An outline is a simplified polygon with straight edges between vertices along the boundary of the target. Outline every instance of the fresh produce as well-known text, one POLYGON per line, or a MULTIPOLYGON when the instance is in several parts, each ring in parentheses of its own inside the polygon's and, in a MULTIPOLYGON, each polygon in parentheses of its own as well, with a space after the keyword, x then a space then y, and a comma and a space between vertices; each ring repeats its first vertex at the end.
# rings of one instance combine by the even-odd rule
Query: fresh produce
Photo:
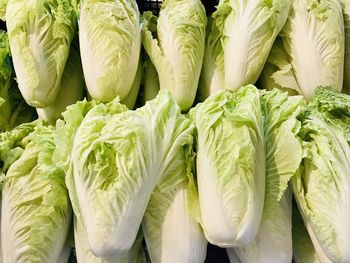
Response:
POLYGON ((26 104, 19 90, 18 89, 17 84, 14 78, 15 76, 11 67, 10 51, 7 33, 3 31, 0 31, 0 132, 13 129, 15 127, 20 124, 32 121, 36 116, 34 109, 33 109, 26 104))
POLYGON ((194 101, 196 93, 203 60, 205 41, 205 31, 207 20, 204 7, 200 0, 188 0, 184 1, 178 0, 165 0, 162 5, 158 19, 149 12, 145 12, 143 17, 144 21, 144 25, 142 29, 142 39, 143 45, 158 73, 159 78, 160 88, 170 90, 181 110, 186 111, 191 107, 194 101))
POLYGON ((337 93, 331 89, 321 88, 316 91, 316 95, 311 102, 309 106, 309 110, 301 117, 302 124, 300 134, 303 146, 303 160, 298 172, 292 179, 294 195, 309 234, 319 258, 323 262, 323 258, 327 258, 333 262, 346 262, 350 261, 350 252, 347 248, 348 241, 350 234, 350 224, 347 223, 349 218, 349 207, 350 194, 348 190, 350 186, 350 179, 349 175, 350 167, 350 138, 349 119, 350 113, 349 109, 350 101, 350 97, 337 93))
POLYGON ((56 262, 59 257, 67 236, 71 218, 71 210, 67 190, 64 183, 64 172, 60 169, 56 167, 52 160, 52 155, 55 148, 54 139, 54 131, 52 127, 45 127, 39 124, 35 129, 26 139, 30 141, 26 146, 22 154, 8 169, 2 190, 1 229, 1 238, 3 258, 3 262, 56 262))
POLYGON ((281 33, 284 47, 289 57, 289 61, 293 70, 296 79, 297 87, 290 85, 292 73, 286 70, 286 65, 280 68, 274 79, 279 79, 278 83, 280 86, 295 89, 307 99, 311 98, 317 86, 324 85, 329 85, 340 91, 343 85, 344 57, 344 45, 345 41, 343 17, 341 6, 339 0, 321 0, 316 2, 308 0, 293 0, 292 9, 285 26, 281 33))
POLYGON ((180 114, 180 110, 168 93, 164 92, 154 100, 135 111, 129 111, 115 100, 107 104, 98 104, 90 109, 79 123, 76 119, 75 111, 79 111, 79 107, 85 107, 84 103, 71 106, 64 114, 66 123, 60 126, 58 131, 63 137, 56 139, 64 143, 56 148, 62 156, 62 163, 69 162, 66 178, 66 183, 69 190, 74 211, 78 221, 86 228, 89 245, 93 254, 104 257, 121 254, 130 249, 134 241, 148 202, 154 188, 165 175, 166 171, 185 147, 190 147, 193 141, 192 134, 193 128, 188 120, 180 114), (61 154, 69 149, 67 156, 61 154))
POLYGON ((58 94, 54 100, 51 104, 44 108, 37 108, 37 112, 39 117, 44 120, 52 124, 55 124, 56 120, 62 117, 61 114, 65 110, 68 105, 73 104, 77 101, 81 100, 83 96, 84 92, 85 85, 79 52, 78 46, 78 42, 73 42, 71 46, 69 56, 62 76, 58 94))
POLYGON ((135 0, 85 0, 81 2, 79 17, 79 37, 81 57, 85 79, 88 91, 92 98, 104 102, 112 101, 117 95, 123 100, 128 94, 133 84, 137 70, 140 53, 141 41, 141 28, 138 8, 135 0))
POLYGON ((73 1, 63 0, 38 0, 34 1, 18 0, 9 0, 7 7, 6 16, 7 26, 13 62, 20 91, 28 104, 34 107, 46 107, 54 101, 59 91, 62 76, 69 52, 70 45, 75 33, 77 21, 73 1))
POLYGON ((261 103, 264 119, 264 133, 266 145, 266 175, 264 208, 259 229, 254 241, 250 244, 242 247, 234 248, 236 256, 243 262, 259 262, 263 263, 276 262, 292 262, 292 193, 288 183, 299 167, 302 157, 302 148, 300 140, 297 136, 300 129, 301 124, 297 117, 304 109, 304 101, 301 96, 290 96, 290 97, 276 89, 270 92, 261 91, 261 103))
POLYGON ((253 241, 258 230, 262 214, 265 189, 265 152, 263 124, 263 118, 260 103, 259 92, 254 86, 248 85, 235 92, 231 90, 224 90, 210 97, 206 101, 190 111, 190 115, 197 129, 197 145, 196 149, 197 155, 196 163, 200 209, 204 234, 210 243, 223 247, 229 247, 247 245, 253 241))
POLYGON ((194 156, 192 143, 184 146, 182 150, 178 152, 172 163, 168 166, 162 179, 159 184, 153 191, 143 218, 142 228, 150 257, 153 263, 170 262, 193 262, 204 262, 207 243, 200 225, 196 220, 198 220, 196 210, 198 210, 197 201, 198 196, 193 175, 194 156))
POLYGON ((222 0, 218 1, 182 0, 164 0, 159 11, 140 13, 139 9, 152 8, 156 4, 133 0, 0 0, 0 25, 4 30, 0 34, 0 262, 9 263, 25 262, 60 263, 76 262, 81 263, 180 263, 227 262, 213 254, 213 245, 224 248, 231 263, 346 263, 350 261, 350 114, 349 49, 350 2, 346 0, 222 0), (209 1, 213 10, 203 8, 209 1))
POLYGON ((286 22, 291 5, 292 0, 277 0, 271 1, 259 0, 243 1, 221 0, 214 14, 209 36, 207 36, 206 56, 204 60, 203 71, 203 75, 204 83, 200 88, 205 97, 220 89, 226 88, 237 89, 244 85, 250 84, 254 84, 257 80, 263 68, 271 48, 277 36, 286 22))
POLYGON ((12 130, 6 132, 0 133, 0 173, 6 173, 9 168, 22 154, 26 146, 30 141, 25 138, 34 131, 34 129, 39 121, 37 120, 30 123, 21 124, 12 130))

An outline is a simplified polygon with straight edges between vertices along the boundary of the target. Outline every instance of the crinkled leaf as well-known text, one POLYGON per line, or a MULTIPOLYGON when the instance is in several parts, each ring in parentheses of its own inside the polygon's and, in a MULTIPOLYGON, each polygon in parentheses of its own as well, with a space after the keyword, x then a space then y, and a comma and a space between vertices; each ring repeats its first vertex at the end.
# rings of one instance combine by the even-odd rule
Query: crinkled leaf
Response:
POLYGON ((261 91, 261 102, 264 118, 264 132, 266 147, 266 171, 265 194, 264 208, 261 223, 255 240, 247 246, 236 248, 234 250, 242 262, 259 262, 263 263, 276 262, 292 262, 292 224, 291 220, 292 204, 292 193, 288 186, 289 181, 298 169, 302 159, 302 149, 300 140, 297 136, 300 129, 301 124, 297 117, 304 108, 304 102, 301 96, 294 96, 288 97, 288 93, 276 90, 270 91, 261 91))
POLYGON ((175 158, 163 175, 163 179, 153 192, 144 215, 142 227, 144 233, 148 251, 152 262, 159 263, 174 258, 179 262, 204 262, 207 242, 202 231, 201 227, 191 213, 191 193, 188 189, 193 180, 192 170, 194 157, 192 150, 192 144, 180 148, 175 158))
POLYGON ((350 260, 350 252, 348 248, 350 233, 350 227, 347 223, 350 211, 350 193, 348 190, 350 186, 350 179, 349 175, 350 165, 350 147, 346 139, 342 130, 333 125, 328 123, 320 114, 311 109, 308 113, 301 116, 302 120, 302 127, 299 135, 303 142, 304 158, 299 172, 292 179, 294 194, 307 229, 317 253, 320 258, 327 256, 332 262, 346 262, 350 260))
MULTIPOLYGON (((316 88, 320 85, 327 85, 334 86, 337 90, 342 90, 344 63, 344 26, 342 12, 339 0, 292 0, 292 9, 281 35, 285 49, 289 56, 289 60, 292 66, 301 94, 308 99, 313 95, 316 88)), ((281 86, 288 87, 290 79, 286 78, 281 86)))
POLYGON ((55 124, 56 120, 62 117, 62 112, 64 112, 67 106, 73 104, 82 99, 83 94, 85 85, 79 52, 78 43, 73 42, 71 46, 69 55, 65 67, 59 88, 58 94, 54 100, 51 104, 44 108, 37 108, 37 112, 40 118, 50 123, 55 124))
POLYGON ((143 45, 156 69, 159 76, 160 88, 169 90, 173 95, 183 111, 187 110, 192 106, 197 90, 200 73, 202 65, 205 43, 205 31, 207 20, 204 7, 200 0, 179 1, 165 0, 162 4, 158 20, 149 12, 144 13, 144 24, 142 30, 142 39, 143 45), (155 34, 154 32, 155 23, 157 29, 155 34))
POLYGON ((190 115, 197 128, 197 175, 202 224, 205 235, 209 242, 220 246, 227 247, 237 245, 245 245, 252 241, 257 233, 262 213, 265 184, 265 150, 263 138, 263 121, 258 90, 252 84, 235 91, 227 90, 221 91, 210 97, 203 103, 198 105, 195 109, 190 111, 190 115))
POLYGON ((54 142, 54 131, 51 127, 37 126, 34 132, 29 135, 30 139, 30 143, 26 146, 20 158, 12 164, 6 174, 6 177, 2 191, 2 205, 1 224, 3 256, 8 262, 57 262, 66 239, 70 223, 71 211, 67 190, 64 181, 64 172, 60 169, 56 167, 52 160, 53 151, 55 147, 54 142))
POLYGON ((180 110, 168 92, 163 92, 143 107, 133 111, 125 111, 125 106, 111 105, 115 108, 110 108, 102 104, 97 105, 90 110, 82 121, 74 137, 71 149, 69 168, 66 179, 67 184, 76 217, 86 229, 90 248, 95 255, 104 257, 123 253, 131 247, 134 241, 149 199, 154 188, 159 182, 162 176, 174 160, 180 149, 191 143, 193 128, 185 117, 181 115, 180 110))
POLYGON ((224 51, 224 57, 225 87, 237 89, 243 85, 254 84, 257 80, 263 68, 271 48, 278 34, 284 25, 287 19, 292 1, 286 0, 277 0, 273 1, 261 0, 243 1, 225 0, 221 0, 217 8, 217 14, 214 19, 224 19, 221 35, 222 47, 224 51))
POLYGON ((135 0, 86 0, 81 2, 79 21, 79 37, 82 63, 87 87, 88 91, 92 98, 100 101, 107 102, 112 100, 118 96, 123 100, 128 94, 132 86, 137 70, 140 53, 141 39, 141 26, 139 20, 139 11, 135 0))
POLYGON ((70 45, 76 30, 76 14, 71 1, 65 0, 40 0, 36 1, 16 0, 8 2, 6 17, 13 62, 17 77, 19 88, 24 98, 28 104, 34 107, 45 107, 52 103, 56 97, 59 90, 61 79, 68 56, 70 45))

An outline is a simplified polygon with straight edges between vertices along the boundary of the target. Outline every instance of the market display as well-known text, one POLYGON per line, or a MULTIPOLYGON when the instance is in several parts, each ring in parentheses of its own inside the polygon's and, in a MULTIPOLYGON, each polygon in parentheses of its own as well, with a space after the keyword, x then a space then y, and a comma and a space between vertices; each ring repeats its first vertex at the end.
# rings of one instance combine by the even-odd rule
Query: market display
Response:
POLYGON ((0 30, 0 253, 0 262, 88 263, 203 263, 206 259, 208 243, 224 248, 231 263, 350 263, 350 94, 350 2, 346 0, 220 0, 213 13, 208 14, 201 0, 164 0, 158 16, 149 11, 141 12, 136 0, 0 0, 0 19, 6 22, 7 31, 0 30))

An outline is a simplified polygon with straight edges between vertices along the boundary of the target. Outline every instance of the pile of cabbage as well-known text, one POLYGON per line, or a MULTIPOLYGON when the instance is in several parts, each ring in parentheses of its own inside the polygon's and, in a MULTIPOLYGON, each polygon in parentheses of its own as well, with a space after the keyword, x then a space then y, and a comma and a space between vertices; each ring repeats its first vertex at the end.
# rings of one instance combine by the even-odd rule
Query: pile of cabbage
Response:
POLYGON ((350 46, 350 2, 346 0, 252 0, 246 1, 220 0, 214 13, 208 16, 201 0, 164 0, 158 16, 148 11, 140 14, 136 0, 0 0, 0 18, 6 22, 7 32, 0 31, 0 133, 1 249, 0 262, 70 262, 73 253, 81 263, 179 263, 205 262, 208 242, 226 249, 230 263, 283 263, 350 262, 350 94, 350 46))

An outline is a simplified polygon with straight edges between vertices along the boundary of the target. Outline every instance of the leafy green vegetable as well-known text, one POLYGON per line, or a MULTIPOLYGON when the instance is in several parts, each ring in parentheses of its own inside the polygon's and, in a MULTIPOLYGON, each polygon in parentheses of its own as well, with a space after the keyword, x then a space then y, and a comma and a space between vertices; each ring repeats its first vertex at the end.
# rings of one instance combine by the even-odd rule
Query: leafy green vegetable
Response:
POLYGON ((66 142, 57 145, 59 163, 67 172, 66 181, 74 211, 78 221, 86 228, 89 245, 93 254, 104 257, 121 254, 130 249, 134 241, 149 199, 154 188, 158 183, 166 169, 173 161, 180 149, 191 142, 193 128, 188 120, 180 114, 180 110, 169 94, 163 92, 154 100, 135 111, 129 111, 116 100, 106 104, 97 104, 90 109, 87 102, 74 106, 70 106, 63 115, 66 123, 58 122, 58 140, 66 142))
POLYGON ((26 146, 20 158, 13 163, 7 171, 2 192, 2 208, 1 223, 3 258, 8 262, 57 262, 66 239, 71 219, 71 209, 67 191, 64 181, 65 176, 63 171, 55 166, 52 160, 52 155, 55 147, 54 140, 54 130, 50 127, 46 127, 37 125, 34 131, 29 136, 31 141, 26 146))
POLYGON ((311 108, 317 109, 318 113, 322 115, 326 121, 341 130, 347 141, 350 142, 350 95, 342 94, 331 87, 320 86, 316 90, 315 95, 309 104, 311 108))
POLYGON ((65 110, 67 106, 75 103, 82 98, 84 91, 85 84, 83 74, 80 57, 79 54, 78 43, 73 42, 70 51, 69 55, 62 77, 57 97, 54 99, 53 103, 48 106, 44 108, 37 108, 37 112, 40 118, 50 123, 54 124, 56 120, 62 117, 61 114, 65 110))
MULTIPOLYGON (((67 173, 69 169, 71 159, 70 154, 72 150, 75 135, 81 123, 86 115, 92 108, 98 104, 96 101, 90 101, 82 100, 84 101, 79 101, 75 104, 68 106, 65 112, 62 113, 64 120, 58 120, 56 123, 55 141, 56 149, 53 155, 54 162, 62 169, 67 173)), ((126 110, 126 108, 123 109, 126 110)))
POLYGON ((228 247, 246 245, 254 240, 259 227, 263 209, 265 184, 265 151, 263 133, 263 121, 258 90, 252 84, 235 91, 225 89, 210 97, 206 101, 189 112, 196 126, 198 135, 197 148, 197 173, 200 207, 204 232, 208 241, 213 244, 224 247, 228 247))
MULTIPOLYGON (((322 85, 330 85, 341 91, 343 84, 344 56, 344 26, 342 12, 340 4, 338 0, 321 0, 317 1, 309 0, 293 0, 292 9, 291 13, 283 30, 281 35, 285 49, 289 56, 289 60, 299 87, 299 91, 307 100, 313 95, 317 86, 322 85)), ((283 81, 283 73, 280 77, 280 85, 284 87, 294 88, 294 83, 290 86, 290 78, 291 74, 287 74, 283 81)))
POLYGON ((315 99, 310 104, 309 111, 300 117, 302 121, 302 125, 299 137, 303 140, 303 161, 298 173, 292 179, 294 193, 297 203, 313 244, 320 259, 328 257, 331 262, 346 262, 350 260, 350 252, 347 247, 348 247, 350 232, 350 227, 347 223, 350 209, 349 205, 350 195, 350 179, 349 175, 350 167, 350 150, 348 129, 344 129, 341 127, 347 127, 348 122, 340 123, 346 121, 350 113, 348 106, 343 108, 345 100, 335 100, 337 92, 333 91, 334 95, 329 101, 324 99, 330 95, 331 89, 321 89, 315 99), (328 114, 324 111, 328 109, 328 114), (324 100, 319 99, 323 96, 324 100))
POLYGON ((129 93, 134 81, 137 70, 140 53, 141 39, 141 26, 139 20, 139 11, 135 0, 86 0, 81 2, 79 21, 79 37, 82 63, 88 91, 92 98, 104 102, 112 101, 118 95, 122 101, 129 93))
POLYGON ((292 193, 288 186, 289 181, 298 169, 302 159, 302 150, 301 143, 297 135, 300 129, 301 124, 297 117, 304 109, 304 102, 301 96, 288 96, 287 92, 283 92, 276 90, 270 91, 261 91, 261 102, 264 118, 264 132, 266 147, 266 177, 264 209, 258 232, 254 241, 247 246, 235 248, 235 252, 242 262, 259 262, 263 263, 276 262, 292 262, 292 224, 291 220, 292 212, 292 193))
POLYGON ((189 0, 185 1, 179 0, 166 0, 162 3, 158 21, 154 15, 150 12, 145 12, 143 16, 144 20, 144 25, 142 29, 142 40, 144 47, 151 59, 159 75, 160 88, 170 90, 182 110, 185 111, 191 107, 194 101, 198 85, 199 78, 202 65, 205 45, 205 29, 207 20, 204 7, 200 0, 189 0))
POLYGON ((159 263, 168 261, 179 262, 204 262, 206 254, 206 249, 207 243, 200 225, 196 220, 196 216, 193 212, 191 208, 197 200, 193 200, 194 195, 198 195, 195 188, 195 184, 192 171, 194 156, 191 143, 179 149, 178 153, 163 175, 163 179, 153 192, 144 215, 142 227, 144 233, 148 251, 152 262, 159 263))
POLYGON ((76 14, 72 2, 67 0, 41 0, 35 1, 17 0, 13 0, 8 2, 6 17, 7 26, 14 66, 16 73, 20 91, 28 104, 34 107, 45 107, 53 103, 58 93, 62 76, 69 52, 70 44, 75 33, 76 25, 76 14))
POLYGON ((34 131, 35 126, 41 122, 39 121, 34 121, 34 122, 22 124, 10 131, 5 131, 7 132, 0 133, 0 173, 6 173, 11 164, 17 160, 22 154, 26 146, 30 141, 27 137, 30 133, 34 131))
POLYGON ((26 104, 18 89, 10 63, 10 58, 9 54, 10 50, 7 33, 1 30, 0 31, 0 132, 11 129, 22 123, 28 122, 32 121, 35 117, 35 111, 26 104))
MULTIPOLYGON (((263 68, 271 48, 278 34, 284 25, 288 16, 291 4, 291 0, 277 0, 271 1, 261 0, 243 1, 221 0, 213 17, 215 25, 210 33, 214 35, 208 37, 213 54, 215 63, 210 64, 214 66, 212 72, 219 71, 219 81, 224 75, 224 85, 220 89, 227 88, 238 89, 243 85, 252 84, 256 82, 263 68)), ((210 90, 216 90, 216 87, 211 87, 210 90)), ((217 74, 212 74, 213 77, 217 77, 217 74)), ((214 84, 218 83, 214 80, 214 84)))

